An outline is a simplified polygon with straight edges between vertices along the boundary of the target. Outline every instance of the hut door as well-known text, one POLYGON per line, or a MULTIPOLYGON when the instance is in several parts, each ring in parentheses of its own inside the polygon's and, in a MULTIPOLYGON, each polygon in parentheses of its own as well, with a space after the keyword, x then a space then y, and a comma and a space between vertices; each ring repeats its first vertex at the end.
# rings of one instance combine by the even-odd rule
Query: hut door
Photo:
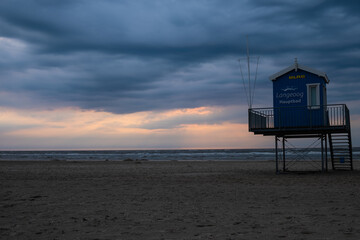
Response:
POLYGON ((324 108, 320 101, 320 85, 319 83, 316 83, 312 84, 307 84, 307 97, 308 115, 309 127, 315 127, 322 126, 324 123, 324 108))
POLYGON ((314 84, 307 84, 307 97, 308 95, 307 103, 308 103, 307 105, 309 109, 318 109, 320 106, 320 92, 319 85, 321 84, 316 83, 314 84))

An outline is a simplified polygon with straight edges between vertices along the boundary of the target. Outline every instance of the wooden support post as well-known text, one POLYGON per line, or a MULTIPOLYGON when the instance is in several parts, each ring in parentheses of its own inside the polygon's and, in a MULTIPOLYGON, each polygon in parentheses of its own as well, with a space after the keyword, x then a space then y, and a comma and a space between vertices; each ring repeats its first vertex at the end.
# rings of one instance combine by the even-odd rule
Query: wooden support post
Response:
POLYGON ((275 134, 275 149, 276 163, 276 174, 280 173, 279 172, 278 165, 278 138, 275 134))
POLYGON ((322 133, 321 138, 321 171, 324 172, 325 166, 324 161, 325 163, 324 158, 324 146, 323 142, 324 138, 322 133))
POLYGON ((287 171, 286 170, 285 155, 285 139, 284 135, 282 140, 283 154, 283 172, 287 171))
POLYGON ((327 134, 324 134, 325 146, 325 160, 326 172, 328 172, 328 157, 327 142, 327 134))

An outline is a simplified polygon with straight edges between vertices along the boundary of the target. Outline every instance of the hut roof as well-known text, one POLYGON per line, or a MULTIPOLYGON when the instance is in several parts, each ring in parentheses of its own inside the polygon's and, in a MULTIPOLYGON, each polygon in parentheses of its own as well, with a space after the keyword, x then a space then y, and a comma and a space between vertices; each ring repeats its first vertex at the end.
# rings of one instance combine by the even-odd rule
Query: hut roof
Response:
POLYGON ((298 64, 297 61, 297 60, 294 61, 296 62, 292 65, 274 74, 269 77, 270 80, 274 81, 281 76, 289 72, 294 70, 296 71, 299 69, 303 70, 310 73, 317 75, 324 78, 326 83, 329 83, 330 80, 329 79, 326 74, 326 73, 319 71, 303 65, 298 64))

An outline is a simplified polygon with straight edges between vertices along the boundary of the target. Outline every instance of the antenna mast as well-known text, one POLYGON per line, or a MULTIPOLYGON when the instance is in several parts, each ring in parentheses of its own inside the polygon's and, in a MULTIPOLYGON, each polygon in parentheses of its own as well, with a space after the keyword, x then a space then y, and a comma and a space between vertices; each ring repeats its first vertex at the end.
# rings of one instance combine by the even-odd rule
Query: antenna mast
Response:
POLYGON ((253 82, 253 86, 252 87, 251 80, 251 58, 249 52, 249 47, 248 36, 246 36, 246 41, 247 55, 246 60, 247 58, 247 68, 248 82, 246 85, 244 75, 242 70, 240 58, 239 61, 239 65, 242 79, 248 106, 251 110, 252 107, 254 96, 255 89, 257 77, 258 67, 260 57, 256 57, 256 68, 253 82))
POLYGON ((250 58, 249 51, 248 40, 248 36, 246 36, 246 40, 247 52, 247 59, 248 75, 248 80, 249 96, 249 107, 251 110, 252 106, 251 91, 250 76, 250 58))

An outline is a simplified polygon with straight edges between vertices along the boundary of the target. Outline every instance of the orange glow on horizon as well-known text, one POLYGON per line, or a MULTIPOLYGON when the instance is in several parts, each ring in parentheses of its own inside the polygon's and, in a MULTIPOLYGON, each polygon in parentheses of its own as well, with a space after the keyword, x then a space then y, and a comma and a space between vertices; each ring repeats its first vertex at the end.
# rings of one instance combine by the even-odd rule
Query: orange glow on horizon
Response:
POLYGON ((20 144, 34 148, 71 148, 68 146, 76 146, 80 149, 97 148, 97 149, 106 148, 186 148, 250 148, 261 145, 268 140, 249 133, 247 124, 221 122, 214 124, 206 123, 208 119, 221 115, 224 110, 220 108, 210 107, 202 107, 189 109, 176 109, 158 112, 141 112, 126 114, 118 114, 89 110, 84 110, 73 108, 65 108, 53 110, 40 111, 1 109, 0 123, 3 146, 20 144))

